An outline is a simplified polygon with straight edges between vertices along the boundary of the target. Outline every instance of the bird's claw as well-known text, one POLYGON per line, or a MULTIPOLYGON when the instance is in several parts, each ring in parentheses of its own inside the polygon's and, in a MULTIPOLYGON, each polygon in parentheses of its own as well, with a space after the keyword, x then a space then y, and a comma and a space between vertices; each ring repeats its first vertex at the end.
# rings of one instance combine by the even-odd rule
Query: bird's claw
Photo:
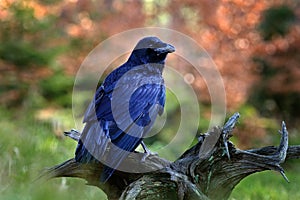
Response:
POLYGON ((149 152, 145 152, 141 160, 141 162, 145 162, 148 157, 151 156, 156 156, 159 154, 156 152, 147 151, 149 152))

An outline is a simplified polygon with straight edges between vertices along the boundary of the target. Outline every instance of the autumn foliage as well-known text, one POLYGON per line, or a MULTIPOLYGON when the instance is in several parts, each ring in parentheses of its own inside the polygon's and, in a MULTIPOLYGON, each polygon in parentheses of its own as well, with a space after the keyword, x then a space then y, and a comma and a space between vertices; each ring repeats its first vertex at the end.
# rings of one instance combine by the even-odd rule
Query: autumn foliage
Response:
MULTIPOLYGON (((43 95, 44 101, 51 100, 57 100, 57 96, 65 94, 68 89, 72 90, 72 79, 86 55, 100 42, 112 35, 129 29, 148 26, 164 27, 176 30, 186 34, 198 42, 212 57, 222 75, 226 90, 228 109, 232 111, 239 109, 245 105, 252 105, 257 111, 254 117, 284 117, 296 126, 300 119, 298 114, 300 110, 299 102, 300 98, 300 59, 299 55, 300 43, 300 5, 297 1, 287 0, 260 1, 224 0, 217 1, 193 0, 134 1, 82 0, 57 0, 53 1, 45 0, 2 0, 0 4, 0 99, 1 103, 8 106, 21 105, 32 93, 43 95), (57 81, 61 83, 67 90, 56 91, 44 84, 57 81), (70 77, 65 82, 64 77, 70 77)), ((198 98, 205 104, 209 104, 209 95, 206 90, 205 82, 187 66, 179 66, 183 73, 194 73, 193 86, 197 92, 203 94, 198 98)), ((254 127, 252 118, 244 118, 248 128, 254 127)), ((256 130, 257 134, 265 134, 265 125, 261 125, 262 131, 256 130)), ((64 106, 68 106, 67 100, 58 100, 64 106)), ((260 119, 258 123, 263 123, 260 119)))

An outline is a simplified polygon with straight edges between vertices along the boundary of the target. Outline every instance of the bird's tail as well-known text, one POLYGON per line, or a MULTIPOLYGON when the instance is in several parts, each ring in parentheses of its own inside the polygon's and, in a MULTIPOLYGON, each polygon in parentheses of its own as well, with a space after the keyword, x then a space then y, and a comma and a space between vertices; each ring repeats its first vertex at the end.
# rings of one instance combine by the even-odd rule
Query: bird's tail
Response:
POLYGON ((85 147, 81 140, 79 140, 76 150, 75 154, 75 158, 76 162, 85 163, 92 163, 97 162, 97 159, 94 158, 85 147))
POLYGON ((106 150, 107 145, 109 141, 108 136, 105 135, 100 125, 100 123, 87 123, 82 132, 82 134, 77 146, 75 153, 75 159, 77 162, 84 163, 89 163, 98 162, 97 158, 98 159, 101 158, 106 150))
MULTIPOLYGON (((129 155, 132 151, 133 152, 140 143, 142 139, 131 136, 125 133, 123 133, 121 137, 120 137, 118 141, 113 141, 113 144, 112 144, 106 157, 106 164, 101 175, 100 180, 101 182, 105 182, 111 177, 114 172, 120 165, 129 155)), ((129 169, 125 169, 125 170, 129 170, 131 169, 130 165, 125 167, 129 169)))
POLYGON ((103 171, 101 174, 100 181, 100 182, 105 183, 112 175, 115 171, 116 170, 112 168, 107 166, 104 166, 103 171))
MULTIPOLYGON (((114 129, 112 128, 110 129, 111 139, 111 143, 107 135, 104 132, 99 123, 87 123, 84 129, 81 137, 79 141, 75 154, 75 161, 82 163, 88 163, 101 162, 104 166, 100 180, 103 184, 111 177, 114 172, 128 155, 140 144, 142 138, 134 137, 132 133, 130 134, 124 132, 118 128, 114 129)), ((141 130, 132 129, 131 131, 136 131, 140 132, 141 130)))
POLYGON ((126 158, 131 153, 131 149, 126 150, 121 149, 114 144, 111 144, 111 146, 105 160, 106 165, 104 166, 100 179, 101 182, 105 183, 112 175, 115 171, 126 158))

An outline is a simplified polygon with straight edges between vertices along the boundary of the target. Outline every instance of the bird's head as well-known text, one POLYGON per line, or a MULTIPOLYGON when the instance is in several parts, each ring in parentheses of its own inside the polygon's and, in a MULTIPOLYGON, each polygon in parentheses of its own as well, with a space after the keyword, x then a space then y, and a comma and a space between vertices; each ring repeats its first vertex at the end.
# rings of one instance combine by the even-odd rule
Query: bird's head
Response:
POLYGON ((145 37, 138 42, 133 51, 129 59, 131 59, 139 64, 156 63, 164 64, 167 54, 170 53, 174 52, 175 50, 174 46, 171 45, 163 42, 158 38, 156 37, 145 37))

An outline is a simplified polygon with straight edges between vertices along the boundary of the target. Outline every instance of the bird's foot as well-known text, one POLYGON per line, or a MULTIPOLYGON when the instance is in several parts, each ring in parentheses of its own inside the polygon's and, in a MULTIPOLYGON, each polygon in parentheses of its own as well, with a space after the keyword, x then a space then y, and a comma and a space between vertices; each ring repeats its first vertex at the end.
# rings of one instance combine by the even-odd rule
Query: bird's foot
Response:
POLYGON ((145 151, 143 156, 141 160, 141 162, 145 162, 146 158, 153 155, 157 156, 159 154, 155 152, 152 152, 148 149, 143 141, 142 140, 141 144, 144 150, 145 151))
POLYGON ((159 154, 156 152, 152 152, 148 150, 149 151, 145 152, 141 160, 141 162, 145 162, 146 159, 150 156, 156 156, 159 154))

